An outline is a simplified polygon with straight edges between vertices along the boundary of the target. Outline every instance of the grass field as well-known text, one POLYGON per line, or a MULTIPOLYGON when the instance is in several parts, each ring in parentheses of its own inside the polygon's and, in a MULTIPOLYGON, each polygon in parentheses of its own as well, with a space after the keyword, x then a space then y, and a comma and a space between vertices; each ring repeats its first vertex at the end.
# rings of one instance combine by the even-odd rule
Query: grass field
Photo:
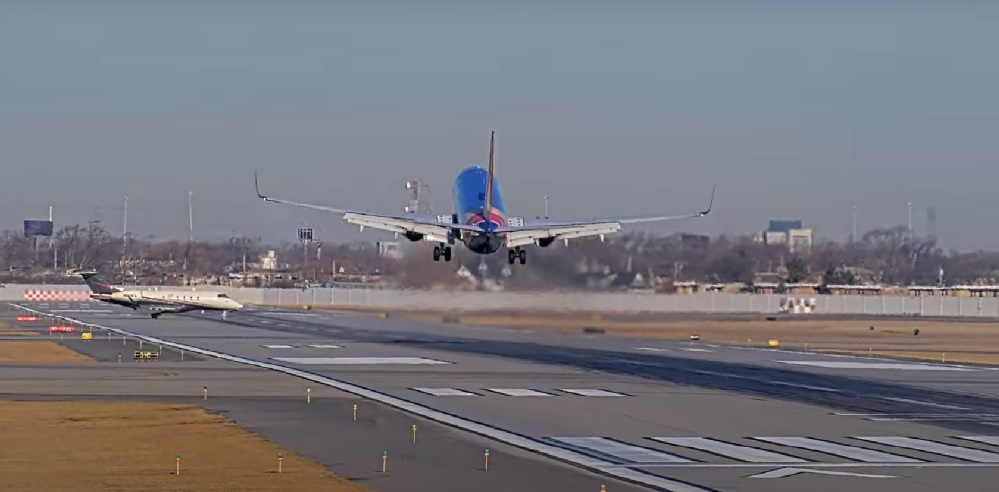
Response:
POLYGON ((7 492, 95 492, 137 490, 148 492, 195 491, 370 492, 370 490, 333 475, 326 468, 245 430, 228 420, 195 406, 114 402, 46 402, 0 401, 0 428, 4 429, 4 445, 0 449, 0 490, 7 492), (176 453, 181 453, 181 474, 175 475, 176 453), (283 453, 282 474, 277 473, 277 453, 283 453))
POLYGON ((93 359, 67 348, 53 341, 6 341, 0 341, 0 363, 65 363, 94 362, 93 359))

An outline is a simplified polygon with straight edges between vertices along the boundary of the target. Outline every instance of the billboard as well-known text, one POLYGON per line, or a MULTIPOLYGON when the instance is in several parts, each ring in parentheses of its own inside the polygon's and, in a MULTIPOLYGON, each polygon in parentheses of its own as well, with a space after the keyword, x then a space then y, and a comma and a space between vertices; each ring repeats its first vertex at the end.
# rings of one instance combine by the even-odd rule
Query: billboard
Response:
POLYGON ((53 222, 48 220, 24 220, 24 237, 35 237, 39 236, 50 237, 53 235, 53 228, 54 230, 53 222))

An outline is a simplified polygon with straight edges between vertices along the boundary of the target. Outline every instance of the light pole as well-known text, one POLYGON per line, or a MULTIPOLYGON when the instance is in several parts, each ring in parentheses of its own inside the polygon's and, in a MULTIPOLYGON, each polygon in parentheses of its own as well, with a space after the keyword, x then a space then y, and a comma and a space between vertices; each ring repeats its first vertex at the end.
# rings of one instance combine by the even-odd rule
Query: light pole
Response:
POLYGON ((859 208, 857 206, 853 206, 853 216, 852 229, 851 242, 856 242, 857 238, 857 216, 859 208))
POLYGON ((908 230, 909 242, 911 243, 913 238, 912 215, 912 206, 913 204, 910 200, 907 205, 908 205, 908 230))

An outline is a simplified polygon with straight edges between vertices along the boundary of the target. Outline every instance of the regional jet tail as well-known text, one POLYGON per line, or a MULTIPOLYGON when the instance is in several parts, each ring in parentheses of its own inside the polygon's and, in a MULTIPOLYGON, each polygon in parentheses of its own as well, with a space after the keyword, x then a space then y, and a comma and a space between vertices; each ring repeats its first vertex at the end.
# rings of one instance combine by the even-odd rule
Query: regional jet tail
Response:
POLYGON ((238 311, 244 306, 223 293, 203 291, 173 290, 137 290, 131 291, 113 285, 94 272, 86 272, 81 275, 91 290, 90 298, 136 310, 143 309, 151 311, 151 317, 155 319, 165 313, 182 313, 199 310, 221 311, 223 321, 229 311, 238 311))
POLYGON ((309 204, 267 197, 261 194, 255 177, 258 197, 265 201, 341 214, 348 223, 359 225, 362 231, 366 226, 403 235, 412 242, 426 240, 440 243, 434 248, 433 261, 451 261, 453 244, 458 240, 469 250, 478 254, 492 254, 506 247, 509 264, 526 263, 526 252, 522 247, 531 244, 547 247, 557 240, 563 240, 567 245, 569 239, 599 235, 602 241, 605 234, 617 232, 623 224, 628 224, 703 217, 710 213, 714 197, 714 188, 707 208, 701 212, 679 215, 660 215, 598 219, 564 220, 537 219, 533 220, 508 216, 494 171, 495 130, 491 134, 488 169, 473 165, 464 169, 456 177, 453 186, 454 214, 430 216, 411 214, 399 215, 374 213, 309 204))

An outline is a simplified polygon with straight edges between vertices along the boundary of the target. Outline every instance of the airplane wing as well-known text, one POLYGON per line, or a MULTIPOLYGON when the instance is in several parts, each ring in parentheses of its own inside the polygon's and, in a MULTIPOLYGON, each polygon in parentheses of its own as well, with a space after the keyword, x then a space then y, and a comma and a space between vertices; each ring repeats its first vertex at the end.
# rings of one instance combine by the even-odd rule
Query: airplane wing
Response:
POLYGON ((704 210, 697 213, 681 215, 664 215, 582 220, 551 220, 525 221, 522 226, 498 228, 495 232, 506 235, 507 247, 515 247, 530 244, 542 239, 568 239, 600 235, 617 232, 623 224, 628 224, 663 221, 702 217, 708 215, 712 209, 715 192, 713 187, 708 207, 704 210))
POLYGON ((426 236, 433 236, 439 240, 444 241, 448 236, 449 229, 476 231, 483 231, 478 226, 452 223, 452 215, 438 215, 434 216, 410 214, 381 214, 349 209, 303 203, 287 200, 268 197, 260 193, 255 173, 255 183, 257 196, 264 201, 283 204, 297 207, 342 214, 344 221, 364 227, 368 227, 403 234, 409 232, 422 234, 426 236))

